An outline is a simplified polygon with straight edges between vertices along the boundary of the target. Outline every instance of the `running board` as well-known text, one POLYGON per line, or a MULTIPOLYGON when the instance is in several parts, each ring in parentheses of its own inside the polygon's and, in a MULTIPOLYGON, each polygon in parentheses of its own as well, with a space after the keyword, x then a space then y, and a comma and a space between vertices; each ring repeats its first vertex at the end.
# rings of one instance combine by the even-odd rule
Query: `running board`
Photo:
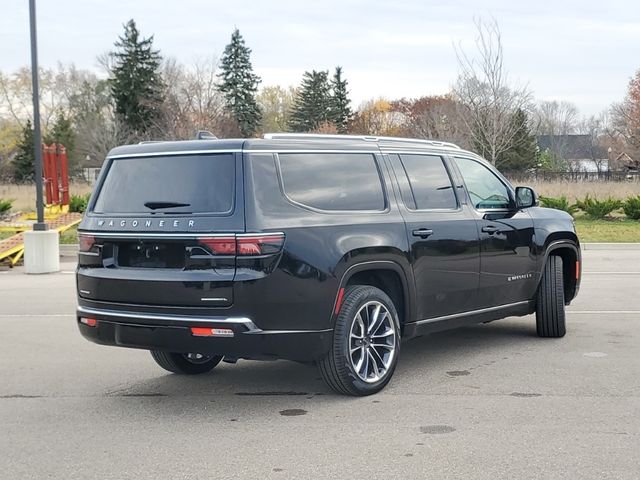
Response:
POLYGON ((470 325, 489 322, 511 316, 522 316, 530 314, 535 311, 535 302, 531 300, 486 308, 467 312, 463 312, 450 315, 425 319, 410 323, 404 326, 403 339, 410 338, 414 336, 457 328, 470 325))

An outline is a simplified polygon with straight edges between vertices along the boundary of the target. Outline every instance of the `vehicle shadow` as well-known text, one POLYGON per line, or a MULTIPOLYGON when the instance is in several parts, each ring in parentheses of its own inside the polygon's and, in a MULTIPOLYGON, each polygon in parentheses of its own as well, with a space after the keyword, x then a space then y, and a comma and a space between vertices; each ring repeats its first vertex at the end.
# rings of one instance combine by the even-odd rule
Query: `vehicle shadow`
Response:
MULTIPOLYGON (((325 385, 314 365, 282 361, 273 362, 241 361, 234 365, 222 364, 209 374, 188 377, 163 373, 142 382, 138 382, 107 394, 108 398, 129 401, 133 398, 154 399, 158 404, 166 405, 167 413, 175 412, 175 408, 206 408, 208 412, 223 411, 229 415, 254 414, 264 408, 283 408, 313 399, 329 404, 362 400, 336 395, 325 385)), ((511 319, 438 333, 413 339, 403 343, 401 357, 392 383, 385 392, 391 388, 396 394, 414 386, 416 377, 420 377, 420 384, 428 388, 428 382, 456 375, 458 365, 465 362, 471 366, 490 358, 505 358, 505 350, 519 353, 540 344, 540 340, 536 337, 535 324, 531 317, 511 319)))

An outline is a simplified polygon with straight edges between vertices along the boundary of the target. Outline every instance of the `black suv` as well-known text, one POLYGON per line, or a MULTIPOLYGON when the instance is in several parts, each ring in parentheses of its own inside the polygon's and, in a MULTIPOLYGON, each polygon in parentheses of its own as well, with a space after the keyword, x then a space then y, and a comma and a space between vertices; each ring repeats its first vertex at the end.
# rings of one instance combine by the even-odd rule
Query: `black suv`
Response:
POLYGON ((565 307, 579 292, 581 253, 572 218, 564 212, 538 207, 535 193, 528 187, 515 188, 485 160, 452 144, 427 140, 319 135, 270 134, 261 139, 209 140, 151 143, 114 148, 109 154, 79 230, 80 250, 77 278, 79 331, 87 338, 99 344, 148 349, 158 365, 174 373, 195 374, 210 371, 223 359, 281 359, 317 363, 326 382, 338 393, 362 396, 380 391, 389 381, 399 358, 400 340, 435 331, 535 312, 538 336, 561 337, 565 334, 565 307))

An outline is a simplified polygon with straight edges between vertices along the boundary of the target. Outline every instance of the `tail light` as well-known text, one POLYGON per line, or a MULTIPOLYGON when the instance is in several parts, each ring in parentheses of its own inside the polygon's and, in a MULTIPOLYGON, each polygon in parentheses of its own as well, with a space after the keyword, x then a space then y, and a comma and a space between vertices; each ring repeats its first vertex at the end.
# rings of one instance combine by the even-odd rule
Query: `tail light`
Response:
POLYGON ((207 247, 213 254, 218 255, 236 255, 236 243, 235 236, 230 236, 228 237, 218 237, 202 238, 198 239, 199 243, 207 247))
POLYGON ((79 251, 82 252, 90 252, 93 247, 95 243, 95 237, 92 235, 80 234, 78 235, 79 241, 79 251))
POLYGON ((237 254, 241 256, 245 256, 266 255, 278 253, 282 248, 284 241, 284 234, 246 235, 238 235, 236 239, 237 249, 237 254))
POLYGON ((213 237, 203 237, 198 239, 198 243, 206 247, 215 255, 257 256, 275 254, 281 251, 284 243, 285 235, 282 233, 268 234, 240 234, 235 236, 213 237))

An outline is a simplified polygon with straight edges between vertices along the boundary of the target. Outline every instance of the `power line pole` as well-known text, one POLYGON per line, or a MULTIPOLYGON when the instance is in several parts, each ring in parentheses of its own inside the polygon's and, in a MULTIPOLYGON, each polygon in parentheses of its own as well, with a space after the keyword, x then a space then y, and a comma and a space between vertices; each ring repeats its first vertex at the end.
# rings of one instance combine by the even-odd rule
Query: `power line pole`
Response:
POLYGON ((37 222, 34 224, 33 229, 39 231, 47 230, 47 226, 44 221, 43 178, 42 147, 40 120, 39 99, 39 80, 38 69, 37 46, 36 15, 36 9, 35 0, 29 0, 30 28, 31 52, 32 85, 33 97, 33 106, 34 144, 35 164, 36 198, 37 222))

